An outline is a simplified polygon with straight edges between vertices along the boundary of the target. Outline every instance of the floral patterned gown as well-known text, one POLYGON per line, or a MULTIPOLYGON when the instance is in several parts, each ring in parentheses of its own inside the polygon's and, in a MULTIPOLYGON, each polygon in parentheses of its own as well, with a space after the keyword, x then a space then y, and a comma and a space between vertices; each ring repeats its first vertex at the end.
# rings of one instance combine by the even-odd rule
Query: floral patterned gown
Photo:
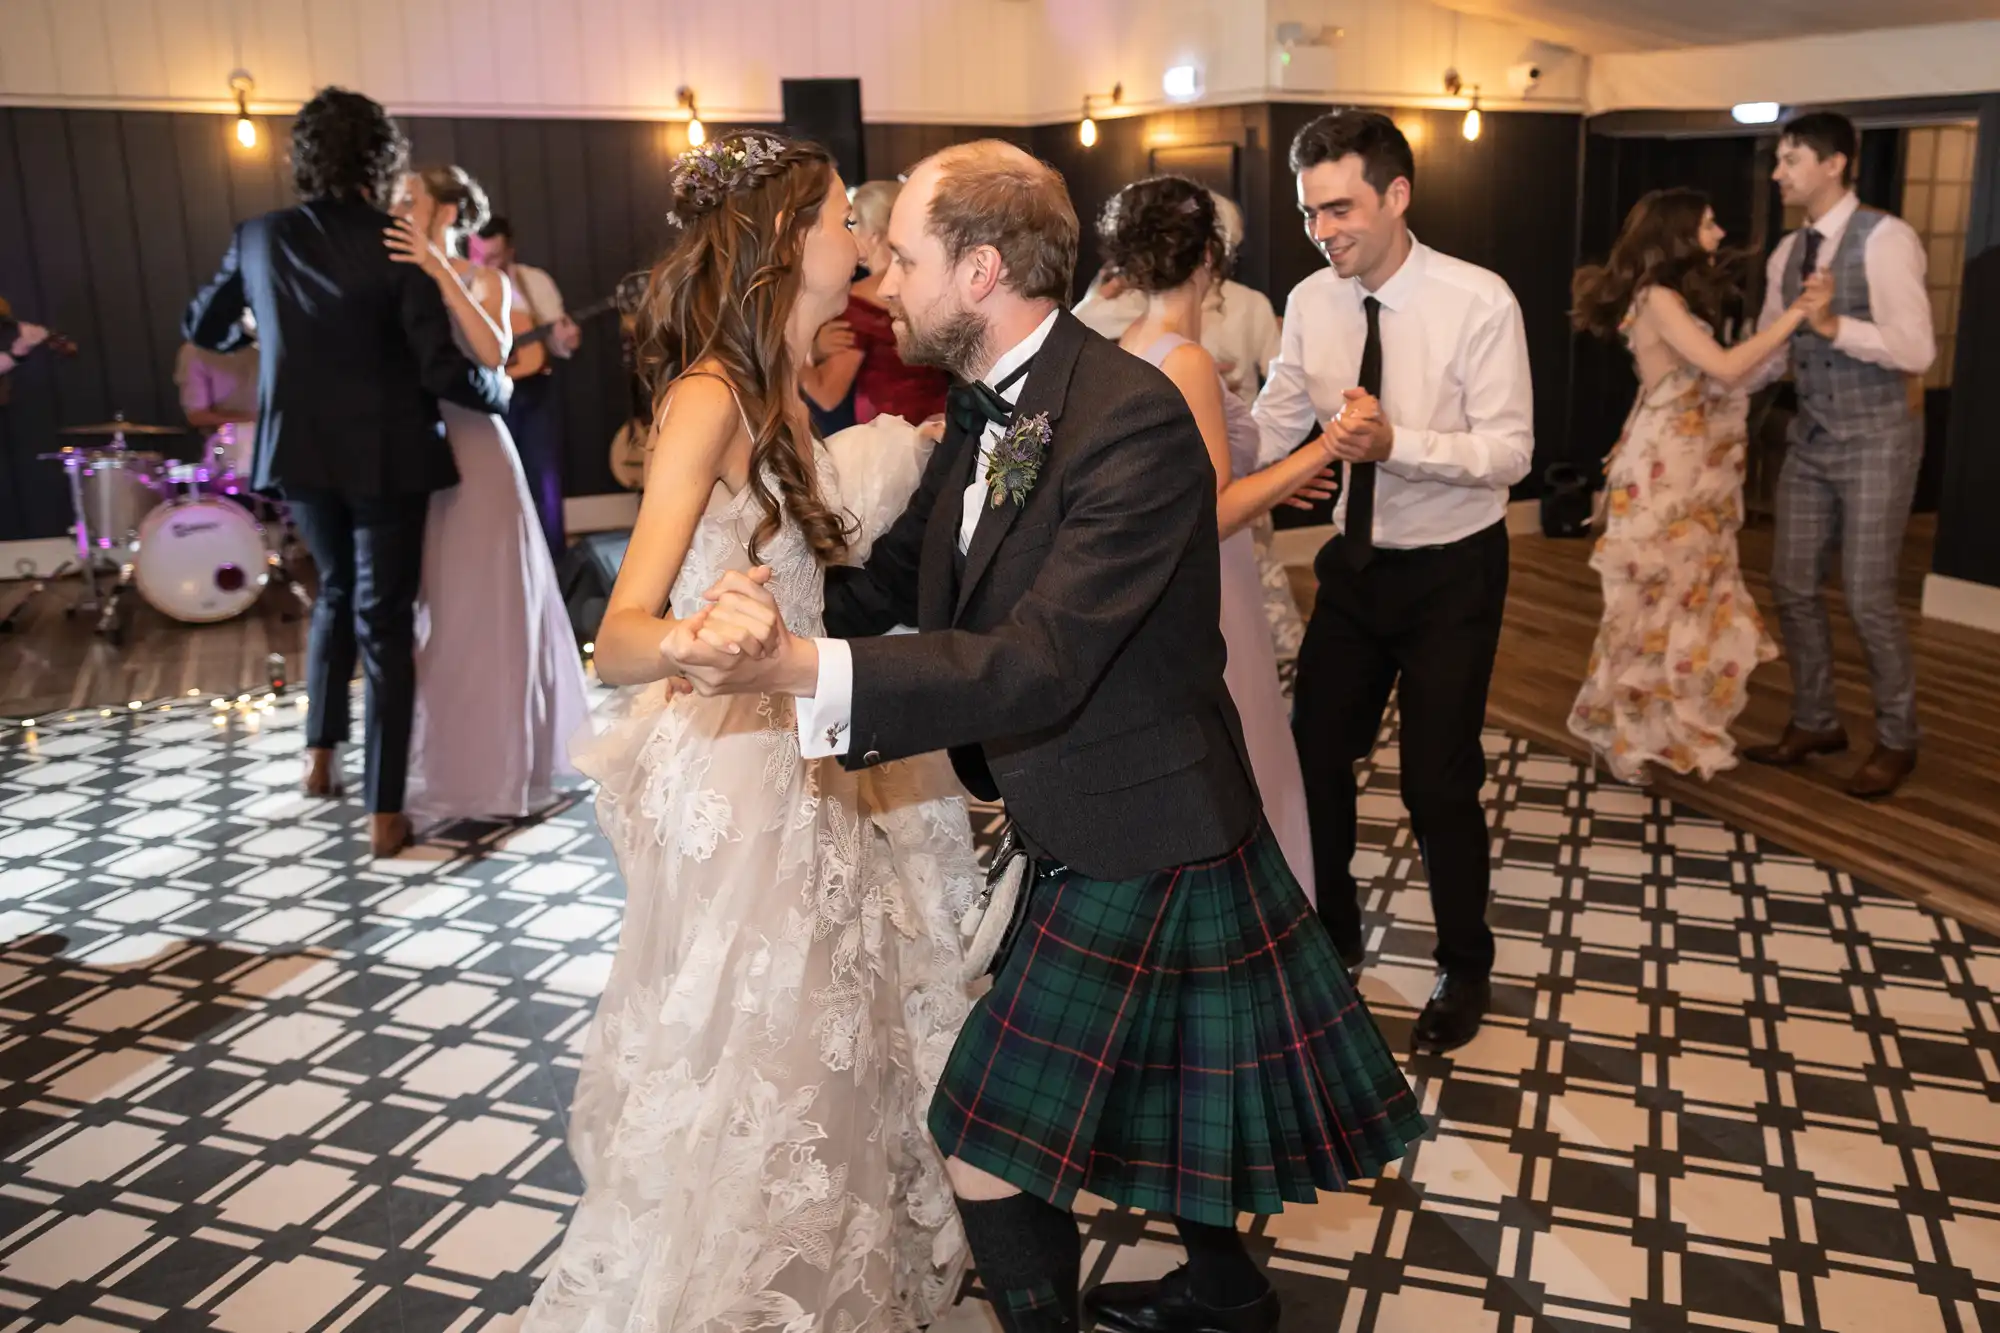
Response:
MULTIPOLYGON (((597 810, 626 881, 626 911, 615 961, 583 1052, 569 1135, 586 1191, 524 1326, 528 1333, 910 1333, 950 1305, 964 1269, 963 1241, 944 1169, 924 1122, 936 1081, 967 1013, 957 921, 981 885, 965 805, 941 755, 848 774, 834 760, 801 760, 789 697, 668 697, 655 685, 624 692, 621 715, 574 759, 600 786, 597 810)), ((670 595, 674 615, 689 616, 725 569, 744 569, 761 512, 749 487, 733 495, 718 484, 670 595)), ((822 633, 822 571, 790 515, 760 551, 784 620, 795 635, 822 633)), ((874 502, 858 518, 869 542, 899 513, 922 466, 910 427, 886 417, 854 452, 900 477, 849 479, 874 502)), ((842 496, 831 451, 820 451, 823 493, 842 496)))
POLYGON ((1585 680, 1569 720, 1570 731, 1593 746, 1620 781, 1643 782, 1648 763, 1706 779, 1737 764, 1730 727, 1747 702, 1747 678, 1758 664, 1774 659, 1778 651, 1740 574, 1737 539, 1743 521, 1747 399, 1684 362, 1641 392, 1608 464, 1604 526, 1590 564, 1601 576, 1605 609, 1585 680))

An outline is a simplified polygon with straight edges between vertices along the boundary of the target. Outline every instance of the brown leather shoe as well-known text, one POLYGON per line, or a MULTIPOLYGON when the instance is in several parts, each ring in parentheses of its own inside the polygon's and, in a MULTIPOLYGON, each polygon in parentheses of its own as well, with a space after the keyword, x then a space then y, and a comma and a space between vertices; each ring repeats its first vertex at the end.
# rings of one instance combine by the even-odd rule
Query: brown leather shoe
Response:
POLYGON ((308 796, 319 798, 328 798, 339 794, 341 790, 336 750, 330 748, 307 748, 306 753, 306 769, 302 787, 308 796))
POLYGON ((1916 749, 1898 750, 1878 744, 1866 762, 1856 771, 1847 784, 1846 790, 1849 795, 1864 800, 1882 799, 1894 794, 1916 766, 1917 753, 1916 749))
POLYGON ((1795 767, 1811 756, 1842 753, 1848 749, 1848 738, 1843 728, 1837 725, 1829 731, 1808 731, 1788 723, 1781 739, 1777 743, 1747 747, 1741 752, 1744 758, 1756 763, 1781 767, 1795 767))
POLYGON ((411 843, 413 834, 412 825, 407 817, 399 813, 375 813, 370 816, 371 851, 374 857, 384 859, 394 857, 411 843))

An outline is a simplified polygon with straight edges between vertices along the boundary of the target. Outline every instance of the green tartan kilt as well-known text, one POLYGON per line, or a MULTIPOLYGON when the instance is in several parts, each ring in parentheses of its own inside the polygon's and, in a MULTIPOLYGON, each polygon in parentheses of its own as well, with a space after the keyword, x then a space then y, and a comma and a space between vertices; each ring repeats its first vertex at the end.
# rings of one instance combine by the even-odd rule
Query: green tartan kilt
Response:
POLYGON ((1271 1213, 1370 1177, 1403 1155, 1427 1129, 1415 1097, 1266 826, 1228 858, 1115 883, 1062 873, 1035 885, 1024 925, 989 993, 976 1004, 950 1056, 930 1112, 930 1127, 943 1152, 1064 1208, 1081 1188, 1120 1205, 1229 1226, 1240 1212, 1271 1213))

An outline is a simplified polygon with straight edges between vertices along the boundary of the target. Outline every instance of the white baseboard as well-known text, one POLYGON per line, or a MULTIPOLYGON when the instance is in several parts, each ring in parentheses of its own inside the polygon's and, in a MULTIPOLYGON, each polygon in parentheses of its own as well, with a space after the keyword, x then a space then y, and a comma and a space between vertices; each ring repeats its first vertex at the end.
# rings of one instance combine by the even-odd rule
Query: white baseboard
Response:
POLYGON ((571 534, 604 531, 617 531, 630 529, 635 525, 641 497, 637 492, 622 491, 615 493, 567 497, 564 503, 564 521, 566 531, 571 534))
POLYGON ((1923 618, 1963 625, 1986 631, 2000 633, 2000 587, 1932 573, 1926 575, 1923 589, 1922 612, 1923 618))
POLYGON ((1273 532, 1272 552, 1279 564, 1289 567, 1311 567, 1319 551, 1338 531, 1332 524, 1280 529, 1273 532))
POLYGON ((49 577, 58 566, 76 559, 76 546, 69 537, 49 538, 0 542, 0 581, 49 577))

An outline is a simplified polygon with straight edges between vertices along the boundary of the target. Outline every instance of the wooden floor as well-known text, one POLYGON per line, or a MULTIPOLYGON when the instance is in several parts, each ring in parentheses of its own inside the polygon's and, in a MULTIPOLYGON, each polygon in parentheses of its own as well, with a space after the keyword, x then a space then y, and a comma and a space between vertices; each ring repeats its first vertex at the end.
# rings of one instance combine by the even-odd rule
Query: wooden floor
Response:
MULTIPOLYGON (((1765 838, 1988 929, 2000 930, 2000 636, 1922 619, 1918 612, 1935 521, 1921 516, 1912 523, 1900 592, 1915 648, 1923 741, 1919 769, 1896 797, 1882 803, 1847 798, 1840 785, 1873 745, 1872 702, 1864 659, 1837 592, 1832 593, 1838 701, 1854 748, 1848 755, 1785 771, 1746 763, 1708 783, 1666 775, 1652 790, 1765 838)), ((1558 541, 1535 535, 1514 538, 1508 608, 1489 704, 1489 720, 1514 733, 1584 759, 1590 752, 1567 731, 1567 720, 1596 632, 1602 604, 1589 541, 1558 541)), ((1789 715, 1790 678, 1782 660, 1757 669, 1736 735, 1745 744, 1776 737, 1789 715)), ((1742 558, 1752 592, 1775 626, 1768 578, 1772 541, 1769 527, 1752 527, 1742 537, 1742 558)))
MULTIPOLYGON (((168 699, 196 693, 223 695, 267 685, 269 655, 282 654, 294 679, 303 675, 307 623, 302 613, 286 619, 287 598, 274 588, 247 614, 214 625, 194 626, 172 621, 145 604, 135 593, 128 594, 124 646, 115 648, 94 633, 95 617, 88 613, 66 614, 85 595, 80 579, 66 578, 50 584, 16 613, 11 632, 0 633, 0 720, 59 715, 71 710, 168 699)), ((0 616, 28 591, 29 584, 0 582, 0 616)), ((302 562, 309 583, 311 562, 302 562)))

